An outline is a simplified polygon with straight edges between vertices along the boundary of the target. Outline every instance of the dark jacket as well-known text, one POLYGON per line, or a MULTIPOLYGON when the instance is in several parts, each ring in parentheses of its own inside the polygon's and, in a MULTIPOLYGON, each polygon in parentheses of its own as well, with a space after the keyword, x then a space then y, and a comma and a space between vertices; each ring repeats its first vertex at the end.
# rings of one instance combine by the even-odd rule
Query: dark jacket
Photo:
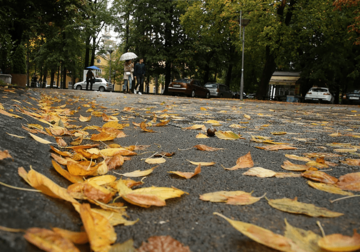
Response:
POLYGON ((139 62, 137 63, 136 63, 134 71, 134 75, 136 76, 145 75, 146 72, 146 68, 144 63, 140 64, 139 62))

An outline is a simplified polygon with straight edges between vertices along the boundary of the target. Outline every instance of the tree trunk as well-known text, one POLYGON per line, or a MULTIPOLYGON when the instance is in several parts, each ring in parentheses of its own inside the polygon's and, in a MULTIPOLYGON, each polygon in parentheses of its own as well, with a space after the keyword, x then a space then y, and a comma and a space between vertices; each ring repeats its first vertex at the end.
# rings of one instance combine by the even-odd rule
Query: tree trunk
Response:
POLYGON ((266 50, 265 65, 263 69, 260 82, 258 88, 257 92, 256 97, 260 100, 265 98, 267 94, 269 86, 269 82, 273 73, 275 72, 276 66, 275 59, 273 55, 270 51, 270 47, 266 45, 266 50))
POLYGON ((84 65, 84 69, 89 66, 89 55, 90 51, 89 50, 90 42, 90 38, 89 36, 86 40, 86 47, 85 56, 84 65))
POLYGON ((63 82, 61 84, 61 88, 64 89, 66 88, 66 80, 67 70, 65 66, 64 65, 63 74, 63 82))
POLYGON ((61 64, 61 62, 59 67, 58 65, 57 79, 57 87, 61 81, 62 80, 58 80, 60 79, 60 74, 61 64))
POLYGON ((48 71, 46 67, 44 69, 44 75, 43 79, 42 88, 45 88, 46 86, 47 73, 48 71))
POLYGON ((169 23, 168 21, 165 25, 165 49, 167 60, 166 58, 165 69, 165 88, 164 93, 167 94, 168 94, 168 87, 171 81, 171 68, 172 64, 171 49, 172 45, 171 36, 172 36, 171 31, 171 26, 173 15, 173 8, 171 5, 169 11, 168 9, 169 17, 169 23))
POLYGON ((53 84, 55 76, 55 71, 53 70, 51 70, 50 86, 50 88, 53 88, 53 84))

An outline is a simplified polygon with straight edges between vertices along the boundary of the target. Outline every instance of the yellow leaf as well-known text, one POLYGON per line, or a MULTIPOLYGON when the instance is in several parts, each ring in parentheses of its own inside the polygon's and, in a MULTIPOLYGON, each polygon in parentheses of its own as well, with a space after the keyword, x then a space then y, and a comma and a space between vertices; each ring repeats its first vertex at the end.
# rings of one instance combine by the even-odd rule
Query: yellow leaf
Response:
POLYGON ((199 129, 206 131, 206 129, 205 125, 191 125, 193 126, 183 128, 181 129, 188 130, 201 130, 199 129))
POLYGON ((283 135, 287 134, 287 132, 271 132, 272 135, 283 135))
POLYGON ((209 137, 202 133, 200 133, 196 135, 196 138, 209 138, 209 137))
POLYGON ((119 124, 118 121, 111 121, 106 123, 101 127, 106 128, 114 128, 120 130, 124 128, 124 127, 128 127, 130 125, 128 124, 119 124))
POLYGON ((210 120, 203 122, 205 123, 212 124, 212 126, 221 126, 220 122, 215 120, 210 120))
POLYGON ((91 136, 91 140, 96 141, 110 141, 115 139, 117 135, 118 134, 111 134, 106 132, 102 132, 98 134, 94 134, 91 136))
POLYGON ((216 148, 207 146, 202 144, 197 144, 199 145, 196 145, 193 147, 199 149, 197 150, 206 151, 215 151, 224 149, 222 148, 216 148))
POLYGON ((286 157, 290 159, 293 159, 294 160, 307 162, 311 161, 310 159, 306 157, 302 157, 290 154, 285 154, 285 158, 286 157))
POLYGON ((29 128, 35 128, 41 130, 45 129, 42 127, 44 126, 42 126, 38 124, 27 124, 29 128))
POLYGON ((244 118, 248 119, 249 120, 252 118, 248 115, 244 114, 244 118))
POLYGON ((203 107, 200 107, 200 110, 203 111, 207 111, 207 109, 203 107))
POLYGON ((7 132, 8 135, 22 139, 27 138, 25 137, 16 135, 8 133, 7 132))
POLYGON ((296 196, 295 199, 284 198, 282 199, 272 199, 268 200, 269 205, 281 211, 297 214, 302 214, 307 215, 313 217, 338 217, 343 215, 342 213, 334 212, 329 210, 325 208, 318 207, 312 204, 298 202, 296 196))
POLYGON ((10 117, 17 118, 23 118, 19 116, 14 114, 9 113, 4 110, 0 109, 0 114, 2 114, 10 117))
POLYGON ((242 129, 247 127, 236 124, 232 124, 228 127, 235 128, 242 129))
POLYGON ((225 168, 225 170, 234 170, 246 168, 250 168, 254 166, 254 163, 252 159, 250 151, 246 154, 247 155, 242 156, 237 159, 236 164, 234 167, 230 168, 225 168))
POLYGON ((91 120, 91 116, 87 117, 85 117, 81 115, 80 114, 79 121, 82 122, 89 122, 91 120))
POLYGON ((152 173, 153 171, 156 167, 155 167, 142 171, 138 170, 131 172, 122 174, 116 173, 117 174, 127 177, 137 177, 146 176, 152 173))
POLYGON ((240 138, 240 135, 236 134, 231 131, 216 131, 215 134, 218 138, 225 140, 235 140, 240 138))
POLYGON ((288 252, 293 251, 291 245, 291 240, 281 235, 276 234, 268 230, 255 225, 239 221, 235 221, 228 218, 219 213, 215 212, 213 213, 223 218, 229 222, 234 228, 246 236, 255 241, 276 250, 288 252))
POLYGON ((336 234, 328 235, 322 238, 317 242, 320 247, 329 251, 344 251, 342 252, 349 251, 355 251, 359 249, 360 249, 360 235, 354 229, 354 233, 352 237, 346 236, 340 234, 336 234))
POLYGON ((113 226, 119 225, 122 224, 125 226, 129 226, 133 225, 139 221, 139 219, 138 219, 134 221, 130 221, 124 218, 122 213, 113 211, 112 210, 96 209, 95 208, 91 211, 97 213, 103 216, 107 219, 108 219, 110 224, 113 226))
POLYGON ((199 166, 197 165, 206 166, 211 166, 215 164, 215 162, 195 162, 187 160, 188 161, 192 164, 196 165, 199 166))
POLYGON ((70 182, 75 183, 79 183, 83 182, 83 181, 82 177, 78 176, 71 175, 68 171, 62 168, 56 161, 52 160, 52 164, 55 170, 61 175, 65 178, 69 180, 70 182))
POLYGON ((260 167, 255 167, 250 169, 246 172, 242 174, 244 175, 251 176, 261 177, 262 178, 272 177, 276 175, 277 173, 271 170, 260 167))
POLYGON ((101 150, 100 149, 100 154, 107 157, 112 157, 119 154, 123 156, 130 156, 137 155, 137 153, 126 149, 124 148, 109 148, 101 150))
POLYGON ((53 144, 53 143, 45 139, 39 137, 30 133, 29 133, 32 138, 37 141, 44 144, 53 144))
POLYGON ((151 164, 161 164, 166 162, 167 161, 163 158, 147 158, 145 161, 146 163, 151 164))
POLYGON ((201 173, 201 165, 199 165, 195 168, 194 172, 188 172, 172 171, 167 172, 170 173, 175 174, 177 175, 184 178, 189 179, 200 173, 201 173))
POLYGON ((153 133, 156 131, 149 129, 147 129, 146 126, 146 122, 145 121, 140 123, 140 127, 142 131, 147 132, 153 133))
POLYGON ((312 187, 316 189, 330 193, 344 195, 352 195, 354 194, 350 192, 346 192, 341 189, 337 186, 332 184, 319 183, 315 183, 311 181, 308 181, 308 184, 312 187))
POLYGON ((237 205, 248 205, 253 204, 260 200, 263 197, 253 197, 251 194, 253 193, 249 193, 242 191, 219 191, 217 192, 208 193, 201 195, 200 194, 200 199, 204 201, 217 202, 225 202, 226 204, 237 205))
POLYGON ((58 234, 76 244, 85 244, 89 242, 86 232, 76 232, 63 229, 59 228, 52 228, 53 231, 58 234))
POLYGON ((255 146, 256 148, 270 151, 285 150, 294 150, 298 148, 292 146, 286 145, 271 145, 269 146, 255 146))
POLYGON ((302 165, 294 164, 287 160, 285 160, 283 164, 284 165, 281 165, 282 168, 286 170, 293 171, 306 171, 309 167, 306 165, 302 165))
POLYGON ((3 150, 5 151, 0 151, 0 160, 2 160, 8 158, 12 158, 12 159, 14 158, 10 155, 8 150, 3 150))
POLYGON ((336 149, 332 150, 335 152, 344 153, 350 153, 357 152, 357 148, 353 148, 355 149, 336 149))
POLYGON ((311 161, 305 164, 307 165, 305 166, 318 168, 320 169, 329 168, 329 166, 328 165, 324 163, 320 163, 315 161, 311 161))

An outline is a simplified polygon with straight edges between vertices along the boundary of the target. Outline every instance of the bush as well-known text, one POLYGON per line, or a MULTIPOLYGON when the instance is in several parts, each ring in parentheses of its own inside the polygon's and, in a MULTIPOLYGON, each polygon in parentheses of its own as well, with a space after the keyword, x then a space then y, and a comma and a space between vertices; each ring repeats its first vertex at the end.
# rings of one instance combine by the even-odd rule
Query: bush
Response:
POLYGON ((26 65, 25 54, 25 50, 23 46, 21 45, 19 45, 16 49, 14 54, 13 57, 13 73, 16 74, 26 74, 26 65))

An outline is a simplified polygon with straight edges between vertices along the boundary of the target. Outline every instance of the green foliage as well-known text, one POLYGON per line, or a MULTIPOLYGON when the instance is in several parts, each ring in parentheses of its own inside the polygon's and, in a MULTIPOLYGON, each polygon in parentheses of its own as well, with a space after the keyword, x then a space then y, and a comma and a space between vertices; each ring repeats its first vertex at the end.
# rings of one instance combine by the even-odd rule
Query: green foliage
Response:
POLYGON ((26 74, 26 66, 25 51, 23 45, 19 45, 16 49, 12 58, 13 62, 13 69, 12 73, 17 74, 26 74))
POLYGON ((14 44, 11 40, 11 38, 10 34, 2 33, 0 35, 0 46, 1 44, 0 51, 0 67, 3 73, 6 74, 11 73, 12 69, 12 59, 11 57, 13 53, 14 44))

